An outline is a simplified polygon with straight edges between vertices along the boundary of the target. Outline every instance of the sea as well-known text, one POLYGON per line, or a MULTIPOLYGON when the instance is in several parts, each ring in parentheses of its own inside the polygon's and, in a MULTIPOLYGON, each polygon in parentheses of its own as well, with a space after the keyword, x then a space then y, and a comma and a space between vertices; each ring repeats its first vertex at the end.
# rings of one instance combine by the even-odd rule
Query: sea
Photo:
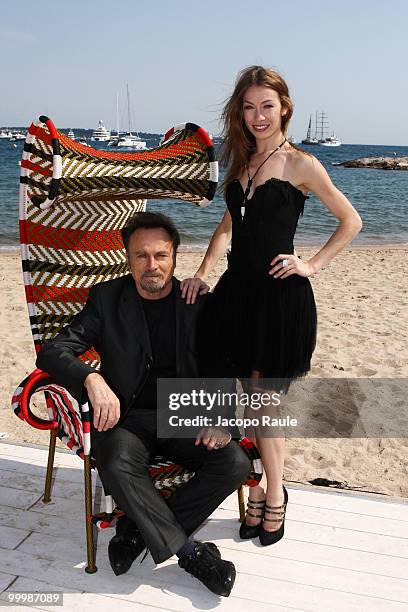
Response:
MULTIPOLYGON (((395 146, 345 144, 339 147, 331 148, 317 145, 303 147, 319 159, 326 169, 335 185, 341 190, 356 208, 363 220, 363 229, 353 243, 359 245, 383 245, 408 243, 408 172, 371 169, 352 169, 334 165, 345 160, 375 156, 408 156, 408 146, 395 146)), ((190 203, 174 200, 148 200, 148 209, 170 215, 181 233, 182 248, 194 250, 206 247, 225 210, 225 205, 221 190, 210 205, 204 209, 190 203)), ((0 139, 0 251, 17 249, 19 243, 18 224, 19 160, 21 160, 24 141, 12 142, 0 139)), ((310 195, 306 202, 304 214, 299 221, 295 245, 324 245, 339 223, 315 195, 310 195)), ((101 149, 105 143, 91 143, 101 149)))

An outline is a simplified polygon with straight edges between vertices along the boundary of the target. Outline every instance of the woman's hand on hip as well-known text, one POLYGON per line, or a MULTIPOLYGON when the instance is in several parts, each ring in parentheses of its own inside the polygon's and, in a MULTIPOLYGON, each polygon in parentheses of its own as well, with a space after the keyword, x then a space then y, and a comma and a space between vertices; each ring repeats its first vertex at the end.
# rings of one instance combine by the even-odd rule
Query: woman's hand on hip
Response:
POLYGON ((304 277, 308 277, 312 276, 314 272, 311 265, 307 262, 305 262, 295 254, 278 254, 271 262, 271 267, 269 274, 276 278, 284 279, 294 274, 304 277))

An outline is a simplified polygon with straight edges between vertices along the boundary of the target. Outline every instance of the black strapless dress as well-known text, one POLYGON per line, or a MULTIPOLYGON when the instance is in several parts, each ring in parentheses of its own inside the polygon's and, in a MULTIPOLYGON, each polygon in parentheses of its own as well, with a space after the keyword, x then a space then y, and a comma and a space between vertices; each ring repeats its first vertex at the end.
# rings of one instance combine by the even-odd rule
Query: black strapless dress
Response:
POLYGON ((228 268, 215 287, 211 301, 212 375, 248 378, 253 370, 258 370, 264 378, 292 379, 305 374, 310 368, 311 357, 315 347, 317 322, 315 300, 309 279, 295 274, 281 281, 268 274, 271 260, 280 253, 293 254, 293 241, 299 217, 303 212, 306 196, 289 182, 272 178, 257 187, 252 197, 247 203, 245 216, 241 221, 241 206, 245 196, 238 179, 227 186, 226 201, 232 219, 232 237, 231 250, 228 257, 228 268))

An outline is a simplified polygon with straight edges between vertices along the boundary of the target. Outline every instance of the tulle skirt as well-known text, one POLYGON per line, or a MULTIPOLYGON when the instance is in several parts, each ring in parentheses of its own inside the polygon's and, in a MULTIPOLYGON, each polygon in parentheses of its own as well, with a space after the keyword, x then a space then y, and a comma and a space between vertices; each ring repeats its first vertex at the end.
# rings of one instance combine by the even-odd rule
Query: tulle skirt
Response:
POLYGON ((220 279, 214 290, 208 313, 207 326, 207 340, 211 345, 211 370, 209 375, 248 378, 255 369, 264 378, 274 378, 292 380, 307 373, 310 369, 311 358, 315 347, 317 323, 316 307, 312 288, 309 279, 295 274, 283 280, 271 277, 261 278, 249 275, 243 275, 228 269, 220 279))

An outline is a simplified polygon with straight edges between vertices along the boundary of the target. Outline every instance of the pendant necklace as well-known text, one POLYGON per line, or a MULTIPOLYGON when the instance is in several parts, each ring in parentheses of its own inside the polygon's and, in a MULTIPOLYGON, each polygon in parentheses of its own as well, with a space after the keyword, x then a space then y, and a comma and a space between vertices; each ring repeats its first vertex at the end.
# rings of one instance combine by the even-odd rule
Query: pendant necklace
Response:
POLYGON ((241 206, 241 222, 242 222, 245 214, 247 201, 248 201, 248 196, 250 192, 253 181, 261 167, 264 165, 267 160, 283 146, 287 140, 286 137, 280 145, 275 148, 265 159, 258 167, 252 177, 250 176, 249 171, 247 166, 246 168, 248 177, 248 181, 247 186, 244 193, 244 198, 243 202, 241 206))

